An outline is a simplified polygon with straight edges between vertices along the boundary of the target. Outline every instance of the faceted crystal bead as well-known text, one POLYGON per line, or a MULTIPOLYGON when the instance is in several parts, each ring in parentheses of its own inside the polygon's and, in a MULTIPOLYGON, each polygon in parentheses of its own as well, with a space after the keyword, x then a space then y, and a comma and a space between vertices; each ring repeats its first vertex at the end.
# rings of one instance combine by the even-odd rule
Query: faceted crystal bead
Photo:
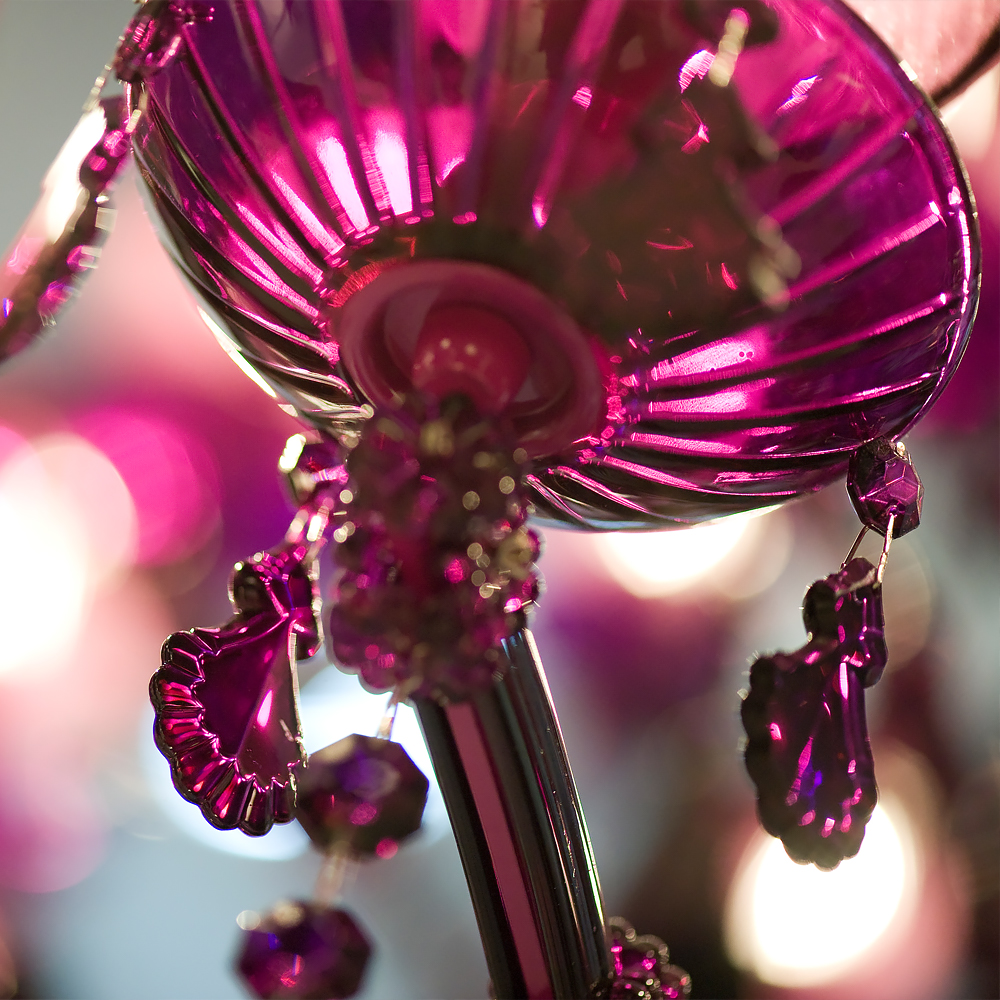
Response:
POLYGON ((256 997, 313 1000, 338 1000, 352 996, 357 992, 371 952, 371 945, 352 917, 343 910, 320 907, 306 902, 284 902, 275 907, 255 925, 248 925, 236 963, 237 971, 256 997))
POLYGON ((279 463, 279 471, 284 475, 286 484, 296 504, 302 506, 312 501, 320 490, 347 487, 348 474, 344 464, 345 458, 344 448, 330 438, 324 436, 311 442, 304 434, 295 434, 288 439, 279 463))
POLYGON ((316 845, 325 852, 337 845, 345 845, 358 854, 392 857, 398 843, 419 828, 428 792, 428 781, 399 744, 384 739, 354 734, 312 755, 299 777, 297 818, 316 845))
POLYGON ((901 442, 892 443, 883 437, 866 444, 853 453, 850 461, 848 476, 848 491, 854 507, 861 521, 868 527, 883 535, 887 534, 889 517, 894 514, 893 537, 899 537, 919 526, 923 494, 922 484, 901 442))

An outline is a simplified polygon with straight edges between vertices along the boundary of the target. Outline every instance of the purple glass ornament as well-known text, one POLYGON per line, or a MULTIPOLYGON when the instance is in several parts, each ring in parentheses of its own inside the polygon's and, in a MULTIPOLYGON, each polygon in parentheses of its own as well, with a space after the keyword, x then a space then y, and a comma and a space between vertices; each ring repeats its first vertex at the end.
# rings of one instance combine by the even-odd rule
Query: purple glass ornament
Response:
POLYGON ((750 688, 740 710, 748 739, 745 756, 747 768, 758 790, 758 813, 765 830, 781 839, 791 859, 829 870, 859 851, 867 822, 877 801, 873 762, 868 739, 863 688, 876 682, 887 662, 881 594, 876 568, 865 559, 855 558, 838 573, 813 584, 805 596, 803 615, 810 641, 793 654, 778 653, 757 659, 750 669, 750 688))
POLYGON ((621 918, 612 918, 608 924, 608 945, 611 953, 612 981, 606 995, 611 1000, 675 1000, 691 995, 691 978, 684 970, 669 964, 669 950, 662 940, 652 935, 637 936, 633 927, 621 918))
POLYGON ((866 526, 884 536, 888 533, 890 516, 893 520, 892 536, 897 539, 919 525, 924 489, 902 442, 891 442, 880 438, 861 447, 851 458, 848 475, 848 492, 858 516, 866 526))
POLYGON ((344 911, 296 901, 278 904, 251 929, 246 929, 235 968, 256 997, 271 1000, 339 1000, 355 995, 359 987, 371 952, 371 945, 352 917, 344 911))
POLYGON ((512 325, 529 350, 528 374, 506 411, 533 463, 527 482, 541 517, 597 527, 690 521, 776 502, 820 488, 844 473, 850 455, 868 439, 901 436, 937 397, 961 356, 977 300, 979 253, 972 200, 948 138, 929 105, 882 43, 844 6, 804 0, 741 4, 739 17, 718 5, 585 2, 481 5, 328 3, 273 6, 219 1, 210 20, 184 25, 178 55, 154 76, 127 88, 131 109, 149 101, 134 147, 165 237, 192 285, 247 359, 307 419, 336 435, 355 432, 371 410, 412 385, 421 323, 432 307, 466 298, 512 325))
POLYGON ((207 820, 218 828, 239 828, 251 835, 264 835, 274 823, 291 821, 295 802, 295 770, 305 759, 299 728, 295 661, 315 654, 321 644, 315 560, 308 559, 307 543, 290 543, 272 553, 261 553, 235 567, 229 590, 235 616, 220 628, 175 633, 164 642, 162 664, 150 681, 150 696, 157 714, 154 730, 157 746, 170 762, 174 784, 184 797, 200 806, 207 820))
POLYGON ((134 125, 120 96, 93 102, 85 112, 44 179, 42 196, 0 263, 0 361, 27 346, 43 328, 53 325, 57 313, 71 296, 79 280, 95 266, 115 216, 109 200, 110 189, 129 152, 134 125))
POLYGON ((367 737, 355 734, 311 755, 304 770, 299 773, 296 817, 316 845, 325 852, 341 844, 358 854, 391 857, 396 853, 398 843, 418 830, 426 802, 429 782, 398 743, 376 737, 367 737))

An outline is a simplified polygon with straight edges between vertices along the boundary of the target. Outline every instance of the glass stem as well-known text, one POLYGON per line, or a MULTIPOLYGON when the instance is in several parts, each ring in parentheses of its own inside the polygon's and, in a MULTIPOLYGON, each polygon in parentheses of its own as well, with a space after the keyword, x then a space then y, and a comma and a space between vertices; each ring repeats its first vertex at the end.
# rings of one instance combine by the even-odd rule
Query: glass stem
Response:
POLYGON ((582 998, 592 996, 607 982, 610 966, 605 937, 603 903, 589 835, 544 673, 530 632, 523 629, 502 645, 508 663, 502 679, 471 701, 443 706, 428 700, 416 700, 417 711, 449 813, 468 882, 497 1000, 532 998, 582 998))

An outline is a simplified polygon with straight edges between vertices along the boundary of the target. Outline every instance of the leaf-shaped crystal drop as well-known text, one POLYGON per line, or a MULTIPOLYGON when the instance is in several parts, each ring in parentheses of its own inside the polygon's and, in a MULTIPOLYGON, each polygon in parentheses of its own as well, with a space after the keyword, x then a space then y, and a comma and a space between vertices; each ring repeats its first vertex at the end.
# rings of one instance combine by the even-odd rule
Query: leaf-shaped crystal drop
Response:
POLYGON ((298 715, 295 659, 313 655, 321 645, 315 566, 303 544, 289 544, 273 553, 261 553, 235 568, 229 592, 236 614, 224 627, 175 633, 164 644, 162 665, 151 680, 150 693, 156 712, 155 734, 157 745, 170 762, 174 784, 184 797, 200 806, 208 821, 219 828, 239 828, 252 835, 266 834, 273 822, 289 822, 295 803, 295 770, 304 760, 298 715))
POLYGON ((747 734, 746 765, 757 787, 759 816, 766 831, 780 838, 792 860, 830 870, 859 850, 867 822, 878 799, 865 715, 864 688, 875 681, 886 663, 881 595, 874 567, 864 559, 855 559, 838 573, 813 584, 805 598, 804 617, 810 640, 795 653, 760 657, 750 669, 750 689, 740 711, 747 734))

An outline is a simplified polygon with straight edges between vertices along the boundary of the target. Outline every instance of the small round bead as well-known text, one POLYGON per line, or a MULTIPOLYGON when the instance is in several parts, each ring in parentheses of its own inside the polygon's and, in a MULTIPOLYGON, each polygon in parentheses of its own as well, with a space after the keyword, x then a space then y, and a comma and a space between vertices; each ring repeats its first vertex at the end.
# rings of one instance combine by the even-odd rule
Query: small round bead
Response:
POLYGON ((339 1000, 353 996, 359 988, 371 951, 371 945, 352 917, 343 910, 296 901, 280 903, 261 918, 241 919, 244 934, 236 962, 236 970, 255 996, 264 1000, 279 998, 290 1000, 339 1000))
POLYGON ((398 743, 376 737, 368 737, 354 734, 310 756, 306 769, 300 771, 297 794, 297 818, 317 847, 326 852, 340 844, 361 855, 392 857, 396 844, 419 829, 430 783, 398 743))

